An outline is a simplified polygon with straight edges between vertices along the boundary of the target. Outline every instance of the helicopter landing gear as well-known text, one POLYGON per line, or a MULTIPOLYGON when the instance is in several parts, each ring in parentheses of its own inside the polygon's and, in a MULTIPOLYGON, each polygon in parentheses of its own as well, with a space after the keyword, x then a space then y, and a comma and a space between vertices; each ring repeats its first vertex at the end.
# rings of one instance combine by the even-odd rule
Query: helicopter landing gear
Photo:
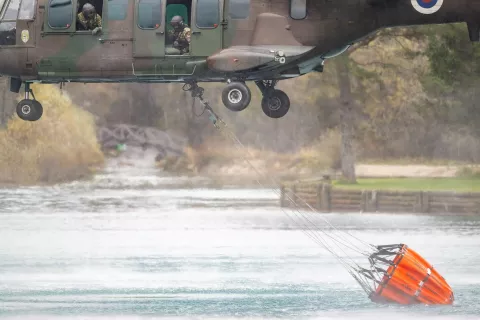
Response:
POLYGON ((36 100, 32 90, 30 88, 30 84, 25 82, 25 98, 18 103, 16 109, 17 114, 22 120, 27 121, 36 121, 40 119, 43 114, 43 108, 40 102, 36 100), (33 100, 28 97, 31 92, 33 100))
POLYGON ((223 103, 229 110, 237 112, 243 110, 250 104, 251 98, 251 91, 245 83, 241 82, 231 82, 223 89, 222 94, 222 99, 223 103))
POLYGON ((284 116, 288 113, 290 106, 290 100, 287 94, 281 90, 275 89, 275 85, 279 81, 276 80, 272 81, 255 81, 263 96, 261 104, 263 112, 271 118, 280 118, 284 116))

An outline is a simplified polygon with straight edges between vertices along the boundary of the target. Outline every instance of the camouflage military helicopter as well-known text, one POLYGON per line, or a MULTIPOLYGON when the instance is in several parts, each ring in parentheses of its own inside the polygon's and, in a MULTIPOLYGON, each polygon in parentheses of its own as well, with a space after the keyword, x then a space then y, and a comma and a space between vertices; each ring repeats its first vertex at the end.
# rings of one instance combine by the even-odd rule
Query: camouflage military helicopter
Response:
POLYGON ((479 41, 480 19, 480 0, 81 0, 0 0, 0 74, 10 77, 10 91, 18 93, 24 83, 26 97, 17 105, 17 115, 24 120, 35 121, 41 117, 43 109, 30 88, 31 83, 62 83, 66 82, 107 83, 133 82, 146 83, 185 83, 184 88, 199 97, 203 91, 198 82, 226 82, 222 95, 222 101, 227 108, 234 111, 244 110, 250 103, 251 93, 246 81, 254 81, 263 95, 261 106, 264 113, 273 119, 286 115, 291 105, 288 95, 274 86, 281 80, 296 77, 312 72, 322 72, 325 60, 342 53, 358 40, 382 28, 397 26, 467 22, 471 41, 479 41), (181 54, 174 50, 167 34, 171 28, 170 21, 173 16, 180 16, 191 31, 188 53, 181 54), (87 1, 93 6, 101 18, 102 30, 96 34, 78 27, 77 16, 87 1))

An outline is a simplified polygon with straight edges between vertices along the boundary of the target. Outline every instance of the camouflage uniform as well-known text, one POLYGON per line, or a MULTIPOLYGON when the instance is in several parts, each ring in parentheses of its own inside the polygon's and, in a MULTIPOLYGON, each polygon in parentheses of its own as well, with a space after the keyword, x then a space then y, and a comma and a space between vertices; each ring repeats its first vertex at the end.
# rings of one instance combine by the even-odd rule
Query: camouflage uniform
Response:
POLYGON ((102 27, 102 20, 100 16, 101 15, 95 14, 95 17, 92 19, 86 19, 82 13, 81 11, 77 16, 77 18, 80 24, 82 24, 85 29, 88 30, 92 30, 98 27, 102 27))
POLYGON ((173 42, 173 47, 181 52, 181 54, 188 53, 189 51, 189 46, 191 38, 191 30, 186 24, 183 29, 184 30, 178 31, 172 28, 169 32, 169 36, 170 38, 173 42))

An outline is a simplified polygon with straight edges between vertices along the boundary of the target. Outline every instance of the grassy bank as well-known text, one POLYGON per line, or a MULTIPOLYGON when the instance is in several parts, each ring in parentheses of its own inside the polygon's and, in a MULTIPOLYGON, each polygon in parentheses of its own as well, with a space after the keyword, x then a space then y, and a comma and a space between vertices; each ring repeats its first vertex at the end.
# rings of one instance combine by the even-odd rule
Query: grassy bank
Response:
MULTIPOLYGON (((250 148, 237 148, 221 138, 211 139, 204 145, 195 149, 187 148, 185 156, 162 159, 157 165, 166 171, 204 176, 211 178, 221 184, 256 185, 257 178, 262 184, 272 186, 272 177, 276 182, 289 184, 299 181, 309 180, 317 184, 325 174, 334 178, 340 168, 340 135, 336 131, 332 131, 316 143, 302 148, 295 153, 278 153, 250 148)), ((358 190, 392 190, 437 191, 480 192, 480 166, 453 161, 422 159, 396 159, 395 161, 362 159, 356 166, 358 184, 346 184, 339 181, 333 181, 333 185, 338 188, 358 190)))
POLYGON ((337 188, 357 190, 390 190, 413 191, 447 191, 470 192, 480 192, 480 179, 470 178, 377 178, 373 179, 357 179, 358 184, 346 184, 339 181, 333 181, 332 185, 337 188))
POLYGON ((34 123, 21 120, 16 114, 9 121, 6 129, 0 131, 0 184, 21 184, 25 185, 43 183, 52 183, 73 180, 88 176, 95 166, 102 164, 104 159, 96 137, 94 120, 91 114, 75 106, 67 96, 62 94, 56 86, 50 85, 41 85, 40 87, 33 85, 32 87, 38 100, 42 102, 44 109, 43 117, 34 123))

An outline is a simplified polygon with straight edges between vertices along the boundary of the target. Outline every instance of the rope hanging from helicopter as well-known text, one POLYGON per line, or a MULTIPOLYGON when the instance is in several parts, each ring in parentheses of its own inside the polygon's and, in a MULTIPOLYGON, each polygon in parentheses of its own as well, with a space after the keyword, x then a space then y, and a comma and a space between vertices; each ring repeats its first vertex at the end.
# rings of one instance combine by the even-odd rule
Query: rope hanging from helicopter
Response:
MULTIPOLYGON (((362 256, 368 257, 377 250, 376 246, 365 242, 345 230, 340 230, 333 226, 330 222, 320 215, 314 215, 318 218, 321 218, 331 229, 331 234, 316 224, 309 218, 307 213, 299 209, 298 202, 293 199, 287 192, 284 197, 294 206, 291 209, 294 217, 286 212, 285 208, 281 208, 282 212, 300 227, 301 231, 316 243, 324 248, 334 256, 340 263, 353 277, 368 294, 374 290, 369 283, 370 276, 365 276, 361 271, 366 269, 361 266, 344 251, 348 249, 362 256), (344 256, 340 255, 338 251, 342 252, 344 256), (330 240, 330 245, 326 240, 330 240)), ((203 88, 194 85, 185 84, 183 90, 192 92, 193 101, 192 106, 192 111, 196 116, 201 116, 207 111, 210 113, 209 118, 220 133, 226 138, 231 141, 236 149, 248 153, 249 151, 230 128, 226 124, 213 110, 207 101, 203 100, 203 88), (204 106, 203 110, 200 115, 196 114, 194 111, 195 98, 198 98, 204 106)), ((257 169, 246 156, 242 156, 242 160, 246 162, 253 171, 259 176, 266 177, 278 186, 278 182, 273 178, 264 174, 260 173, 257 169)), ((314 208, 298 195, 292 194, 313 213, 318 213, 314 208)), ((280 192, 277 188, 272 188, 273 192, 280 197, 280 192)), ((264 187, 260 180, 255 178, 256 182, 261 186, 264 187)))

